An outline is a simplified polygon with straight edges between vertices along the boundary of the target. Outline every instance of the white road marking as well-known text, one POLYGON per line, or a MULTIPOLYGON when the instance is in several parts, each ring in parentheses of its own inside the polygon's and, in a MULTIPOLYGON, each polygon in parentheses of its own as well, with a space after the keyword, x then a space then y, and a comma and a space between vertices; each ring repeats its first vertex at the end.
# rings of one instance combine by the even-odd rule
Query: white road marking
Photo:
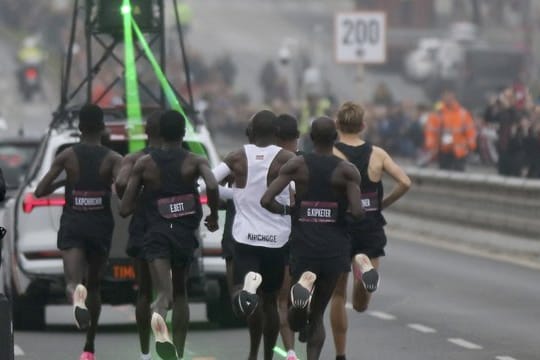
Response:
POLYGON ((24 356, 25 354, 21 347, 17 345, 14 345, 14 355, 17 356, 24 356))
POLYGON ((368 315, 381 319, 386 320, 394 320, 397 318, 394 315, 383 312, 377 311, 370 311, 369 310, 368 315))
POLYGON ((515 358, 508 356, 498 356, 494 359, 499 360, 516 360, 515 358))
POLYGON ((434 333, 438 332, 436 330, 432 328, 421 324, 412 323, 407 325, 410 328, 423 333, 434 333))
POLYGON ((461 347, 471 350, 476 350, 483 349, 483 347, 481 345, 475 344, 466 340, 459 338, 448 338, 448 340, 449 342, 461 347))

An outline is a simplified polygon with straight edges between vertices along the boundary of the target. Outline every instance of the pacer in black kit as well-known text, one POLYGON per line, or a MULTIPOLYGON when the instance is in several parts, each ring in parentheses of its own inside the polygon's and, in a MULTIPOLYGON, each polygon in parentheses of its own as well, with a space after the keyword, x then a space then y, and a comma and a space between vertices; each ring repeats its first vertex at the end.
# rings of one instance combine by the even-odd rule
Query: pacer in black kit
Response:
POLYGON ((322 116, 313 122, 310 134, 314 144, 314 153, 294 157, 281 168, 279 176, 270 185, 261 200, 261 205, 273 213, 280 213, 282 206, 275 201, 275 196, 293 181, 296 185, 295 205, 292 214, 292 224, 290 248, 291 254, 291 271, 294 283, 290 290, 291 300, 289 315, 289 323, 293 331, 299 331, 307 325, 307 360, 319 359, 325 337, 323 315, 340 275, 350 268, 349 258, 350 242, 345 224, 347 215, 360 219, 364 213, 359 201, 360 193, 360 174, 354 166, 348 162, 335 157, 332 153, 333 144, 337 137, 335 125, 332 119, 322 116))
POLYGON ((163 143, 162 148, 151 152, 137 160, 131 173, 120 207, 120 215, 125 216, 132 214, 137 204, 137 196, 143 187, 144 205, 147 224, 143 249, 146 258, 149 263, 152 283, 157 295, 152 307, 153 312, 151 325, 156 341, 156 351, 164 360, 182 358, 189 320, 189 311, 187 295, 187 277, 194 250, 199 245, 195 233, 199 226, 202 216, 202 210, 199 198, 197 179, 201 176, 205 183, 211 213, 206 219, 206 226, 211 231, 217 231, 219 193, 217 181, 213 175, 207 160, 182 148, 182 141, 185 134, 185 119, 180 113, 171 110, 164 113, 160 119, 160 133, 163 143), (168 311, 172 306, 173 312, 173 342, 170 338, 165 320, 168 311))
MULTIPOLYGON (((149 350, 151 313, 150 308, 150 304, 152 300, 152 285, 149 267, 143 249, 143 243, 146 230, 146 221, 144 204, 145 198, 141 193, 137 199, 138 203, 129 225, 129 237, 126 252, 133 260, 138 288, 135 312, 141 350, 141 360, 150 360, 151 356, 149 350)), ((147 137, 147 147, 137 152, 125 156, 122 162, 115 185, 118 195, 122 197, 126 187, 134 165, 138 159, 161 147, 161 138, 159 132, 159 120, 162 112, 156 110, 148 118, 145 125, 145 130, 147 137)))
POLYGON ((35 197, 47 196, 60 187, 65 186, 65 197, 66 201, 61 218, 58 236, 58 247, 62 253, 66 283, 67 298, 72 302, 77 326, 88 331, 82 359, 94 359, 94 340, 101 307, 100 286, 110 248, 114 226, 110 205, 111 187, 117 174, 122 157, 115 152, 101 145, 101 140, 104 129, 103 112, 97 105, 86 105, 81 108, 79 115, 80 142, 64 150, 56 156, 51 168, 38 185, 35 191, 35 197), (67 179, 55 181, 60 174, 65 171, 67 179))

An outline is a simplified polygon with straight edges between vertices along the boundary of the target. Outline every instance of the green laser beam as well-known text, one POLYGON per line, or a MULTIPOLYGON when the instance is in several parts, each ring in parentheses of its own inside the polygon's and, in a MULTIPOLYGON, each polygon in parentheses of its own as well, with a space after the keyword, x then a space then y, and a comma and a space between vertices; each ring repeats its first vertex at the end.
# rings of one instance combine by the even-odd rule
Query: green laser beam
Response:
POLYGON ((137 71, 135 60, 135 53, 133 35, 131 28, 132 17, 131 16, 131 7, 130 0, 123 0, 123 4, 121 10, 123 16, 125 69, 126 73, 125 79, 126 95, 126 108, 128 129, 129 147, 129 152, 135 152, 145 148, 145 142, 140 138, 143 133, 142 124, 142 116, 140 100, 138 88, 137 71))
MULTIPOLYGON (((279 347, 280 346, 275 346, 273 349, 274 352, 279 355, 286 359, 287 356, 287 351, 279 347)), ((301 360, 298 358, 297 356, 297 360, 301 360)))
MULTIPOLYGON (((180 104, 170 84, 152 52, 149 45, 135 20, 131 16, 131 23, 137 37, 160 83, 170 107, 174 110, 178 111, 184 118, 188 137, 192 137, 195 133, 192 125, 180 104)), ((188 145, 193 152, 204 156, 207 153, 199 142, 188 142, 188 145)))

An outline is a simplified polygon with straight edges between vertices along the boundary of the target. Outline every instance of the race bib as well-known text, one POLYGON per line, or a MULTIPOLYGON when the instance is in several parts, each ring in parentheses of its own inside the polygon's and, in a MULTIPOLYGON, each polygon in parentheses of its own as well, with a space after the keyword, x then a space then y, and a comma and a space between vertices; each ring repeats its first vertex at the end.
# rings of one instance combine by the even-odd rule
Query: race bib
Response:
POLYGON ((158 199, 157 203, 159 212, 162 217, 166 219, 173 219, 191 215, 196 213, 196 200, 193 194, 184 195, 171 197, 158 199))
POLYGON ((361 202, 363 209, 367 212, 376 211, 380 210, 380 206, 378 193, 376 192, 372 192, 374 193, 362 193, 361 198, 361 202))
POLYGON ((337 202, 314 202, 302 201, 300 205, 300 214, 299 221, 303 222, 324 223, 336 223, 338 215, 338 206, 337 202))
POLYGON ((73 202, 72 209, 79 211, 92 211, 103 210, 105 207, 105 203, 107 192, 105 191, 81 191, 73 190, 72 193, 73 202))
POLYGON ((448 131, 444 131, 442 135, 441 141, 442 145, 450 145, 454 143, 453 135, 452 132, 448 131))

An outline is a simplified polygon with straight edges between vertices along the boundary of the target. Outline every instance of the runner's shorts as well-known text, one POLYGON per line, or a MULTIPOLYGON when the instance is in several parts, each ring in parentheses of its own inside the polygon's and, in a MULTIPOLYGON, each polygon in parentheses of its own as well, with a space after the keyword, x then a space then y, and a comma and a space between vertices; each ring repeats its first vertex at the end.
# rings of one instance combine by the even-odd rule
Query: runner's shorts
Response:
POLYGON ((351 258, 358 254, 362 253, 367 255, 370 259, 381 257, 386 255, 384 249, 387 243, 387 240, 384 229, 381 226, 381 228, 368 231, 365 232, 361 231, 354 231, 350 233, 351 239, 351 258))
POLYGON ((163 221, 149 227, 144 237, 144 242, 143 247, 144 255, 147 261, 152 261, 156 259, 169 259, 172 265, 188 265, 192 262, 195 249, 199 246, 195 230, 170 222, 163 221))
POLYGON ((96 254, 108 256, 111 246, 113 230, 114 230, 114 221, 111 214, 103 213, 96 214, 84 213, 68 213, 64 212, 61 217, 60 223, 60 227, 57 238, 57 247, 61 250, 66 250, 74 248, 84 249, 86 252, 96 254))
POLYGON ((268 248, 260 246, 253 246, 235 242, 234 245, 234 281, 235 285, 243 284, 245 276, 248 272, 252 271, 261 274, 263 280, 260 289, 265 293, 269 293, 277 291, 281 288, 283 282, 285 267, 287 260, 287 254, 284 248, 268 248))
POLYGON ((350 258, 346 255, 341 255, 325 258, 316 258, 297 256, 292 255, 290 262, 290 271, 293 279, 299 279, 304 271, 310 271, 314 273, 319 277, 328 277, 330 278, 346 272, 350 272, 350 258))

